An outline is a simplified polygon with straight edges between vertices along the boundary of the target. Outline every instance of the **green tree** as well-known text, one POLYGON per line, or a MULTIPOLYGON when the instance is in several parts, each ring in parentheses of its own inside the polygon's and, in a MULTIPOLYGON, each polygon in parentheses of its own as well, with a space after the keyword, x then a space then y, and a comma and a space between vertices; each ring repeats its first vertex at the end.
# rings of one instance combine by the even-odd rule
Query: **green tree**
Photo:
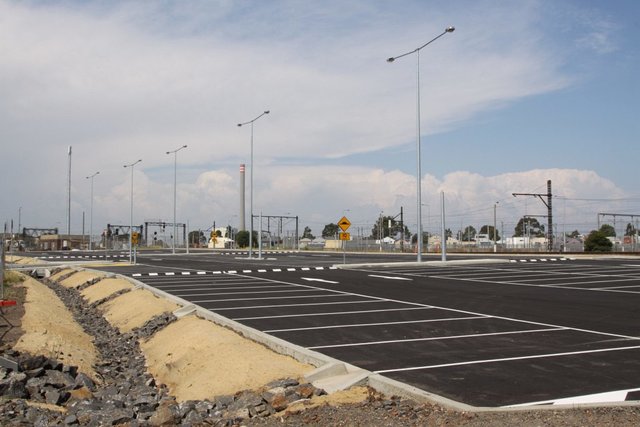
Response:
POLYGON ((567 237, 574 238, 578 238, 580 236, 580 232, 578 230, 574 230, 573 232, 567 234, 567 237))
POLYGON ((303 231, 302 238, 314 239, 315 237, 311 232, 311 231, 310 227, 306 226, 303 231))
POLYGON ((616 236, 616 232, 614 227, 609 224, 603 224, 598 231, 601 231, 607 237, 614 237, 616 236))
POLYGON ((632 223, 628 223, 626 227, 625 234, 625 236, 635 236, 637 231, 636 228, 632 223))
POLYGON ((540 224, 536 218, 528 217, 524 217, 519 220, 516 226, 514 232, 514 237, 521 237, 530 235, 534 237, 545 237, 545 229, 544 225, 540 224))
POLYGON ((383 216, 381 220, 380 217, 373 226, 371 233, 371 237, 377 239, 387 237, 394 237, 402 233, 404 227, 404 233, 405 237, 411 235, 407 226, 401 226, 400 222, 395 219, 391 216, 383 216), (379 232, 381 223, 382 223, 382 237, 379 232))
MULTIPOLYGON (((236 238, 236 242, 239 248, 245 248, 249 246, 249 230, 242 230, 237 233, 236 238)), ((255 229, 253 233, 252 243, 254 248, 258 246, 258 233, 255 229)))
POLYGON ((474 239, 477 233, 477 231, 473 226, 469 225, 463 231, 461 236, 461 240, 466 241, 470 241, 474 239))
POLYGON ((202 231, 198 230, 193 230, 195 231, 190 231, 188 235, 188 241, 190 246, 199 245, 204 238, 204 234, 202 231))
POLYGON ((451 229, 449 228, 448 227, 445 231, 445 235, 447 239, 450 238, 452 238, 453 234, 451 229))
MULTIPOLYGON (((490 240, 494 241, 494 227, 491 225, 485 225, 481 227, 479 235, 480 234, 487 234, 490 240)), ((496 229, 495 237, 495 241, 499 241, 501 238, 498 231, 496 229)))
MULTIPOLYGON (((430 235, 428 232, 423 232, 423 246, 427 246, 430 235)), ((412 244, 416 244, 417 242, 417 233, 415 234, 413 234, 411 238, 411 242, 412 244)))
POLYGON ((328 237, 334 238, 341 230, 338 225, 334 223, 329 223, 331 224, 326 224, 322 232, 322 237, 325 238, 330 238, 328 237))
POLYGON ((584 248, 585 252, 607 252, 611 251, 613 244, 608 238, 606 234, 601 230, 593 230, 588 236, 585 240, 584 244, 584 248))

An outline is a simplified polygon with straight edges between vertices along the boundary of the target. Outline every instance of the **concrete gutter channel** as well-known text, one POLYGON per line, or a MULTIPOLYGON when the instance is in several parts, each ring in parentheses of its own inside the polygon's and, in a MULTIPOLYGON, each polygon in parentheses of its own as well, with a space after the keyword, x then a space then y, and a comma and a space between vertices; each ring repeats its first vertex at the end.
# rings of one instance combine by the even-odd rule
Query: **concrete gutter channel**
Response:
MULTIPOLYGON (((107 273, 107 277, 117 277, 133 283, 136 289, 145 289, 160 297, 170 300, 182 307, 172 313, 179 318, 193 314, 222 326, 227 327, 247 338, 265 346, 278 354, 287 355, 302 363, 306 363, 316 366, 315 370, 305 375, 305 379, 316 387, 321 388, 330 393, 341 390, 345 390, 353 386, 368 386, 385 395, 391 396, 395 395, 421 402, 434 403, 453 410, 468 412, 514 412, 536 410, 554 410, 582 408, 637 406, 638 402, 634 401, 599 404, 574 404, 540 405, 508 408, 494 407, 476 407, 449 399, 363 369, 339 360, 294 344, 249 327, 158 289, 130 277, 115 273, 107 273)), ((470 264, 485 264, 510 262, 507 260, 483 259, 481 260, 471 260, 411 262, 352 264, 339 264, 334 266, 343 269, 429 265, 440 266, 470 264)), ((80 271, 89 271, 105 275, 103 271, 79 267, 70 263, 65 265, 80 271)), ((31 266, 30 270, 40 270, 38 273, 50 276, 50 271, 39 266, 31 266)))

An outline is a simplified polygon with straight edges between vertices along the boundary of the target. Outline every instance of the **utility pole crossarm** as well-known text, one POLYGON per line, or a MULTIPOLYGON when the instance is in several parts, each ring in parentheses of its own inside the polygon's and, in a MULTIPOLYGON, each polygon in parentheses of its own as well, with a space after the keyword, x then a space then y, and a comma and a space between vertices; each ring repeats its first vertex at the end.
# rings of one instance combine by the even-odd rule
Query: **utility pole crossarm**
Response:
POLYGON ((548 212, 547 219, 548 217, 548 227, 547 231, 548 241, 548 249, 550 253, 553 249, 553 230, 552 228, 553 224, 552 203, 551 180, 547 180, 547 194, 537 193, 512 193, 513 197, 522 196, 530 196, 539 198, 543 202, 547 208, 548 212), (545 200, 543 197, 546 197, 546 202, 545 200))
POLYGON ((511 194, 515 197, 520 196, 531 196, 539 198, 548 209, 549 207, 549 206, 547 202, 543 199, 543 196, 547 197, 548 195, 549 194, 531 193, 513 193, 511 194))

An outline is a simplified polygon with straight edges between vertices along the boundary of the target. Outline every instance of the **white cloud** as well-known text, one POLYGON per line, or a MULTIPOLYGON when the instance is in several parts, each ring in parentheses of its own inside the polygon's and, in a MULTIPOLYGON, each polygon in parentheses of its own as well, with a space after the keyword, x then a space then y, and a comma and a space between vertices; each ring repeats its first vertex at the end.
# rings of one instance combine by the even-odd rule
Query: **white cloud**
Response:
MULTIPOLYGON (((640 205, 640 199, 633 199, 610 181, 591 171, 567 169, 549 169, 504 174, 487 177, 462 171, 449 174, 440 180, 428 175, 423 178, 423 224, 428 231, 437 232, 440 226, 440 192, 445 192, 447 227, 456 231, 468 225, 476 227, 493 223, 493 205, 498 201, 497 218, 508 235, 522 215, 546 215, 546 207, 539 199, 532 197, 513 197, 511 193, 535 193, 546 194, 546 180, 552 179, 555 223, 565 229, 577 229, 586 232, 596 227, 596 214, 603 209, 617 210, 640 205), (583 201, 585 197, 599 200, 595 202, 583 201)), ((397 215, 403 206, 405 222, 413 232, 416 228, 416 208, 415 177, 401 172, 362 167, 310 167, 264 167, 257 175, 254 197, 254 213, 275 216, 300 216, 300 227, 309 226, 318 235, 326 224, 337 221, 344 214, 352 221, 354 230, 360 228, 368 233, 379 214, 397 215)), ((240 201, 239 174, 226 171, 209 171, 201 174, 194 183, 181 183, 178 187, 178 222, 188 222, 194 227, 208 228, 213 222, 238 226, 240 201)), ((172 221, 173 186, 150 181, 142 172, 136 172, 134 179, 136 223, 151 220, 172 221)), ((129 207, 129 177, 122 176, 122 183, 103 195, 95 197, 96 224, 121 221, 128 225, 129 207)), ((249 181, 247 173, 246 188, 246 219, 248 225, 249 205, 249 181)))
MULTIPOLYGON (((255 124, 256 208, 273 214, 298 213, 315 228, 340 217, 348 209, 356 223, 370 224, 381 211, 397 213, 401 205, 414 223, 415 179, 401 172, 372 167, 319 167, 283 166, 278 162, 285 157, 317 160, 399 146, 413 139, 415 110, 415 62, 412 56, 388 65, 385 57, 413 49, 416 42, 453 23, 459 29, 436 43, 422 55, 423 132, 443 132, 484 111, 530 96, 557 90, 571 84, 571 78, 557 71, 562 61, 549 46, 538 46, 540 9, 535 1, 512 8, 470 4, 451 23, 448 11, 427 10, 421 2, 409 3, 406 9, 365 2, 335 3, 311 6, 299 2, 253 3, 257 11, 239 2, 180 2, 178 6, 160 6, 143 2, 80 5, 71 2, 37 4, 0 1, 0 102, 0 133, 4 158, 23 160, 6 164, 1 176, 3 182, 10 182, 2 215, 12 217, 13 205, 24 205, 31 225, 59 224, 65 214, 66 145, 74 145, 74 211, 88 207, 88 184, 83 177, 98 170, 94 222, 128 222, 129 174, 121 166, 140 157, 145 161, 135 169, 136 219, 171 219, 173 194, 167 150, 186 143, 190 148, 180 153, 180 167, 209 170, 194 180, 179 179, 179 216, 199 225, 230 221, 238 212, 237 173, 225 169, 249 162, 249 129, 236 127, 236 123, 249 120, 267 108, 272 113, 255 124)), ((514 175, 487 178, 455 172, 441 180, 426 176, 424 186, 429 215, 437 215, 438 191, 444 189, 453 201, 450 210, 490 204, 504 191, 515 191, 529 182, 514 175)), ((78 213, 74 213, 74 228, 79 229, 78 213)), ((546 177, 536 176, 534 182, 546 182, 546 177)), ((578 191, 580 182, 568 181, 578 191)))
MULTIPOLYGON (((301 40, 294 38, 265 46, 264 38, 230 39, 213 31, 172 37, 149 29, 148 22, 140 22, 140 3, 129 8, 122 6, 103 16, 52 5, 35 7, 3 2, 0 6, 3 17, 2 38, 12 41, 1 47, 3 101, 0 110, 9 116, 9 130, 23 131, 26 144, 51 149, 81 141, 96 154, 106 157, 117 147, 125 146, 140 153, 153 153, 146 165, 165 163, 164 157, 154 156, 156 149, 185 141, 193 147, 185 156, 186 160, 213 159, 212 150, 222 157, 239 157, 237 143, 246 137, 233 124, 251 118, 268 107, 273 114, 261 124, 259 152, 271 157, 335 156, 404 144, 412 135, 413 98, 415 94, 413 57, 389 66, 384 60, 390 51, 411 49, 404 37, 382 38, 390 30, 367 26, 357 27, 359 33, 348 31, 304 35, 309 52, 300 52, 301 40)), ((473 21, 463 19, 463 28, 442 40, 424 55, 423 75, 425 90, 424 114, 429 118, 424 131, 443 130, 489 106, 565 86, 567 81, 554 70, 554 58, 526 41, 533 32, 514 36, 509 44, 496 43, 498 35, 473 40, 482 30, 473 21)), ((402 28, 404 33, 424 33, 424 24, 402 28)), ((385 18, 371 12, 366 16, 378 22, 385 18)), ((532 25, 519 15, 518 25, 532 25)), ((328 26, 337 15, 326 16, 328 26)), ((192 14, 183 19, 200 19, 192 14)))

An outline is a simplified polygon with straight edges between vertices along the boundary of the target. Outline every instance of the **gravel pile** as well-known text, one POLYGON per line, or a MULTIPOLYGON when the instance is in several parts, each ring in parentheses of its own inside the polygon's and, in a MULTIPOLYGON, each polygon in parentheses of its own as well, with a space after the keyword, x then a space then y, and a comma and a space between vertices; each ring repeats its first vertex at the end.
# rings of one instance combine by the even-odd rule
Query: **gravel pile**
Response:
POLYGON ((157 315, 142 327, 124 335, 109 324, 92 304, 88 305, 77 291, 45 280, 70 310, 83 329, 94 338, 94 343, 100 355, 100 360, 95 367, 100 380, 95 382, 85 375, 77 372, 77 367, 64 365, 56 360, 40 355, 28 355, 10 351, 5 352, 5 357, 17 363, 9 368, 0 368, 0 394, 5 400, 0 403, 0 418, 5 426, 26 425, 43 426, 66 425, 100 426, 107 425, 150 426, 173 425, 210 425, 221 426, 236 425, 251 417, 267 417, 285 409, 292 403, 325 393, 310 384, 299 384, 296 380, 284 379, 268 384, 264 392, 243 391, 232 396, 217 396, 211 400, 178 402, 146 372, 144 357, 137 343, 177 319, 170 314, 157 315), (48 408, 28 404, 32 402, 51 404, 48 408))

